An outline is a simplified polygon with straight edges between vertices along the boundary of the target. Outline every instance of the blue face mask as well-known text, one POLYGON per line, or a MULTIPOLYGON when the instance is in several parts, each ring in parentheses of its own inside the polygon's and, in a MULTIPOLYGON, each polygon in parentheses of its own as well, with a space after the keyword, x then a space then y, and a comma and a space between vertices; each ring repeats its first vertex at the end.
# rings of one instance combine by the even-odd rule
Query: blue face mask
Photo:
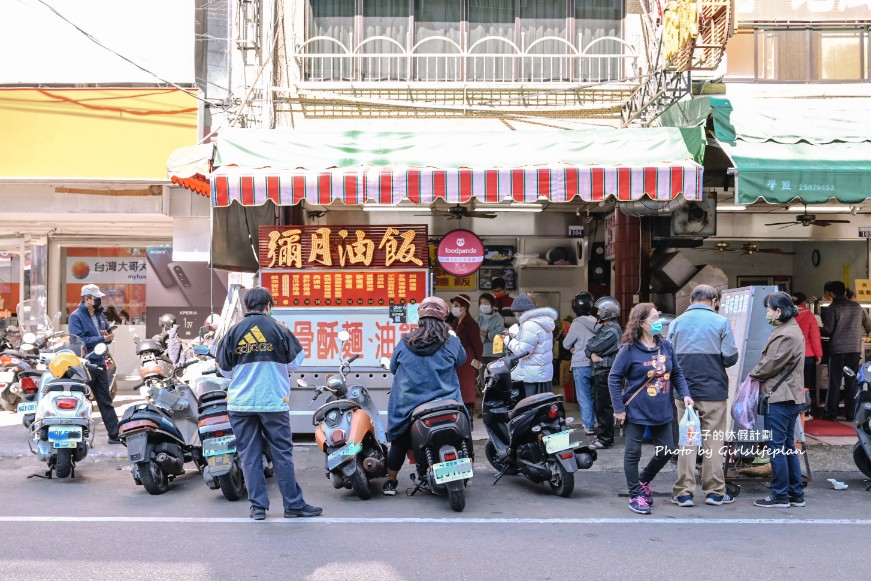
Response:
POLYGON ((652 323, 651 324, 649 332, 651 335, 656 336, 661 334, 663 330, 663 322, 658 320, 652 323))

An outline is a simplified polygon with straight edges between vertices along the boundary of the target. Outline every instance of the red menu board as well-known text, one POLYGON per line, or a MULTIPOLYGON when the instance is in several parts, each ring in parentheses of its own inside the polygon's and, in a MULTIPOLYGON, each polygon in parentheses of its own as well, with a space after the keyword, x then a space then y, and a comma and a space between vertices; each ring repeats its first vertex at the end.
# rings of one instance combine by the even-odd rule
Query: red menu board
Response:
POLYGON ((270 270, 261 273, 261 285, 272 293, 276 308, 289 307, 385 307, 393 304, 418 303, 426 297, 428 271, 424 269, 412 270, 308 270, 304 271, 270 270))

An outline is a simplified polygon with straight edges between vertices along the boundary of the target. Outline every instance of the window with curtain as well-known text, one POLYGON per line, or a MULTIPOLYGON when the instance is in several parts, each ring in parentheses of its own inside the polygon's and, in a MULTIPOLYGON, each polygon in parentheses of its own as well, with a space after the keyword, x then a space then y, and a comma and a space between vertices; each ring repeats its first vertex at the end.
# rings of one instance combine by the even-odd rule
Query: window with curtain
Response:
POLYGON ((515 67, 519 65, 519 56, 517 50, 505 40, 515 42, 515 0, 468 0, 469 48, 481 41, 474 49, 475 56, 469 59, 469 68, 467 78, 474 81, 498 81, 513 80, 515 76, 515 67))
POLYGON ((520 14, 520 28, 522 47, 529 55, 523 61, 523 81, 554 81, 569 80, 571 58, 564 57, 569 51, 565 43, 547 38, 554 37, 570 41, 567 37, 567 4, 565 0, 530 0, 521 3, 520 14), (540 40, 539 44, 533 44, 540 40))
POLYGON ((760 79, 786 81, 803 81, 808 80, 808 65, 809 61, 808 38, 808 31, 803 29, 795 30, 764 30, 759 32, 758 73, 760 79))
POLYGON ((362 61, 362 80, 375 81, 407 80, 407 60, 404 56, 410 49, 408 34, 409 30, 409 0, 363 0, 363 26, 361 42, 366 42, 360 51, 361 55, 380 55, 365 57, 362 61), (384 37, 391 40, 371 40, 377 37, 384 37), (398 56, 382 56, 394 54, 398 56))
POLYGON ((414 79, 422 81, 462 81, 462 65, 458 50, 448 39, 462 47, 462 0, 415 0, 414 9, 414 31, 413 44, 417 44, 426 39, 433 39, 422 43, 415 51, 414 63, 414 79))
POLYGON ((822 30, 813 32, 812 41, 813 67, 812 80, 863 80, 862 57, 864 30, 822 30))
POLYGON ((619 55, 625 52, 620 42, 609 40, 601 40, 607 37, 622 38, 621 29, 623 14, 623 0, 575 0, 575 37, 572 42, 586 55, 581 60, 577 75, 578 80, 599 81, 624 78, 629 71, 625 71, 625 64, 619 57, 607 55, 619 55))
MULTIPOLYGON (((309 0, 308 11, 308 40, 320 36, 336 40, 346 47, 350 53, 358 41, 354 32, 355 0, 309 0)), ((345 56, 345 50, 335 42, 328 40, 319 40, 307 45, 306 54, 311 55, 304 62, 306 78, 312 80, 349 80, 353 79, 352 60, 345 56)))

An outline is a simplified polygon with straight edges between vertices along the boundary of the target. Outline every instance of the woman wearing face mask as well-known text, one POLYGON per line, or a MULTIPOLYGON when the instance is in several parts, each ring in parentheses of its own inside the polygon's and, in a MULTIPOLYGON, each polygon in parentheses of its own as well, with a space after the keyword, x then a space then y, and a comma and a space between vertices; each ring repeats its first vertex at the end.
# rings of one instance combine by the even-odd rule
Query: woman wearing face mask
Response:
POLYGON ((493 353, 493 340, 498 335, 502 335, 504 331, 504 320, 494 307, 495 302, 495 298, 492 294, 486 293, 482 293, 479 299, 479 314, 474 318, 480 329, 480 333, 483 344, 483 357, 482 362, 485 364, 501 356, 503 352, 493 353))
POLYGON ((457 368, 461 392, 464 403, 469 412, 470 418, 475 418, 474 409, 475 405, 478 370, 483 353, 482 338, 478 324, 468 312, 471 305, 471 298, 464 293, 451 298, 451 312, 453 319, 450 323, 466 352, 466 360, 464 364, 457 368))
POLYGON ((673 417, 671 388, 675 388, 687 407, 694 405, 685 378, 669 341, 661 337, 662 325, 659 312, 652 303, 640 303, 632 309, 621 341, 622 345, 611 369, 608 380, 616 425, 625 424, 625 439, 624 470, 630 497, 629 508, 635 513, 650 514, 653 498, 650 482, 665 465, 676 449, 671 427, 673 417), (639 476, 638 470, 644 433, 648 427, 656 444, 655 453, 639 476))
POLYGON ((772 432, 767 444, 772 472, 771 492, 765 499, 754 501, 755 506, 786 508, 805 505, 800 464, 794 445, 794 433, 797 420, 804 407, 804 379, 802 363, 805 355, 805 342, 801 328, 794 318, 799 313, 790 296, 783 292, 775 292, 765 297, 766 318, 774 328, 763 350, 760 361, 748 375, 760 381, 760 397, 768 396, 768 410, 765 414, 764 429, 772 432))

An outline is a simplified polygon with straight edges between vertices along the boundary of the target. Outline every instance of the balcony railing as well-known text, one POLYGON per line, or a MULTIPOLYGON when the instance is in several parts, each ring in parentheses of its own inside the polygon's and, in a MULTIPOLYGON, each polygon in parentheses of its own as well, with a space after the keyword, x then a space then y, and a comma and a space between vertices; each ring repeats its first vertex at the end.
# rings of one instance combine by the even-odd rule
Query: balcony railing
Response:
POLYGON ((393 38, 382 36, 370 37, 355 45, 352 36, 346 44, 332 37, 316 36, 297 46, 290 62, 298 69, 296 77, 305 82, 382 82, 465 83, 630 82, 638 83, 641 76, 639 55, 633 46, 616 37, 602 37, 582 46, 580 36, 576 46, 561 37, 549 36, 538 39, 528 44, 522 39, 519 46, 508 38, 489 36, 462 46, 454 40, 443 36, 428 37, 414 44, 410 50, 393 38))

